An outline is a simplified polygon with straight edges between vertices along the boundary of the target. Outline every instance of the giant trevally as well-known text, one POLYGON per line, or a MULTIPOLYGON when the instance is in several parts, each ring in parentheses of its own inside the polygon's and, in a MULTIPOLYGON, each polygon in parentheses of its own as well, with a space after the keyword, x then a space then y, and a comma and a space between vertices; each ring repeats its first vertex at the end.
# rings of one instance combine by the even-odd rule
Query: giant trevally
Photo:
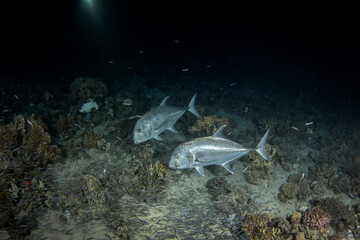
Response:
POLYGON ((189 169, 194 168, 203 176, 205 175, 203 166, 212 165, 222 165, 229 173, 235 173, 231 170, 230 165, 232 161, 239 159, 255 149, 265 160, 269 160, 265 150, 265 144, 270 130, 269 128, 259 143, 255 148, 245 148, 240 144, 227 139, 223 136, 222 131, 226 125, 224 125, 217 130, 213 135, 213 136, 198 138, 180 145, 172 152, 171 159, 168 166, 173 169, 189 169))
POLYGON ((177 133, 174 126, 178 119, 187 111, 192 112, 196 117, 201 118, 201 117, 194 107, 195 101, 197 94, 195 94, 192 98, 188 106, 183 108, 171 106, 166 105, 166 101, 169 96, 164 99, 159 106, 147 112, 140 118, 139 118, 134 127, 133 134, 133 139, 135 144, 139 144, 148 140, 154 138, 161 141, 164 140, 158 135, 167 130, 169 130, 173 132, 177 133))

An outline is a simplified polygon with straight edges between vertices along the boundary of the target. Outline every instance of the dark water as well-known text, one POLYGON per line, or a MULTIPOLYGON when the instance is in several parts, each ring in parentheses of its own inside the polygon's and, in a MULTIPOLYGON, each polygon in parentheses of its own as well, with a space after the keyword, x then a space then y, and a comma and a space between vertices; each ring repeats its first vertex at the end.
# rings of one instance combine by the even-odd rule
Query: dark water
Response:
MULTIPOLYGON (((65 1, 40 9, 40 3, 23 3, 21 7, 11 3, 4 8, 6 14, 1 14, 0 96, 1 153, 0 238, 23 239, 46 239, 56 235, 63 239, 262 239, 260 223, 249 217, 269 212, 284 221, 297 210, 304 220, 307 212, 317 206, 330 215, 333 221, 319 228, 311 226, 321 234, 315 235, 300 227, 294 232, 281 228, 282 220, 275 222, 279 239, 304 233, 306 240, 326 236, 354 238, 359 236, 360 161, 359 156, 359 104, 358 83, 360 75, 358 14, 351 10, 314 8, 295 12, 245 7, 206 4, 199 6, 178 2, 163 4, 117 1, 65 1), (197 137, 210 135, 225 121, 229 127, 228 138, 254 147, 266 129, 272 127, 268 143, 274 153, 270 167, 253 156, 234 162, 235 175, 230 175, 217 166, 206 169, 206 178, 199 177, 196 171, 169 171, 167 166, 171 152, 178 144, 197 137), (195 107, 207 121, 201 122, 187 112, 175 125, 180 134, 164 133, 165 142, 151 140, 139 146, 132 143, 132 131, 137 118, 169 96, 168 104, 181 107, 186 106, 194 93, 198 93, 195 107), (306 191, 283 197, 286 182, 306 191), (79 113, 80 108, 91 99, 100 107, 87 113, 79 113), (93 224, 97 227, 95 232, 79 231, 75 226, 91 229, 93 224), (170 209, 165 215, 150 215, 151 210, 163 213, 170 209), (341 214, 346 209, 348 218, 341 214)), ((303 220, 299 224, 304 227, 310 224, 303 220)))

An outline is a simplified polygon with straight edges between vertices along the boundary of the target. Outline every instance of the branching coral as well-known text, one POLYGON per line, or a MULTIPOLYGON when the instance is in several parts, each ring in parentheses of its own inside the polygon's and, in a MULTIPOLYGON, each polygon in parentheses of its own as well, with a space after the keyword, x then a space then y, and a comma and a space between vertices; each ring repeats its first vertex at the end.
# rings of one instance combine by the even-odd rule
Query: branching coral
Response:
POLYGON ((302 219, 303 223, 311 227, 313 227, 320 231, 321 233, 326 234, 329 228, 331 219, 331 215, 325 212, 319 208, 315 208, 311 210, 308 210, 304 215, 302 219))
POLYGON ((288 182, 286 183, 280 187, 280 192, 278 196, 278 197, 281 202, 285 202, 289 200, 294 199, 297 193, 298 193, 299 187, 296 183, 288 182))
POLYGON ((256 215, 247 215, 239 230, 244 231, 249 238, 250 239, 257 239, 261 240, 272 239, 282 239, 280 238, 282 234, 280 228, 276 227, 272 222, 274 220, 274 216, 268 214, 264 214, 260 216, 256 215))

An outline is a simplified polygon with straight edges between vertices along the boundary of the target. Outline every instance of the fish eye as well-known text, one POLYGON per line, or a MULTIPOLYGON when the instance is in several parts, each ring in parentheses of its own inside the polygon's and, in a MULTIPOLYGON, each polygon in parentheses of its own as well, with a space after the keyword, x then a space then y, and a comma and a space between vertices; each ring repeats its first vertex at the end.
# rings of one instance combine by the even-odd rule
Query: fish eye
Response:
POLYGON ((137 132, 140 133, 141 133, 141 129, 137 129, 137 132))

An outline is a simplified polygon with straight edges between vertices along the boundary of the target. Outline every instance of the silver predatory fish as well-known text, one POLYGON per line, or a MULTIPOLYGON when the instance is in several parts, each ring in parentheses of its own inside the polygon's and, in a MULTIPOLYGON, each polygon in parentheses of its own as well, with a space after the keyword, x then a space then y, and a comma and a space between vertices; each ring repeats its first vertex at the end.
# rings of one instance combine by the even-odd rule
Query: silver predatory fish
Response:
POLYGON ((199 138, 193 140, 179 145, 173 152, 168 166, 173 169, 189 169, 194 168, 203 176, 205 175, 203 166, 212 165, 222 165, 229 173, 235 173, 231 170, 230 165, 232 161, 239 159, 255 149, 265 160, 269 160, 265 150, 265 144, 270 130, 269 128, 256 148, 244 148, 242 145, 224 138, 222 131, 226 124, 217 130, 212 136, 199 138))
POLYGON ((201 117, 194 107, 195 101, 197 94, 195 94, 192 98, 188 106, 188 107, 183 108, 165 105, 168 98, 168 96, 163 100, 159 106, 145 113, 136 123, 134 127, 133 134, 133 139, 135 144, 139 144, 148 140, 154 138, 161 141, 164 140, 158 135, 167 130, 169 130, 175 133, 177 133, 174 126, 178 119, 187 111, 192 112, 196 117, 201 118, 201 117))

